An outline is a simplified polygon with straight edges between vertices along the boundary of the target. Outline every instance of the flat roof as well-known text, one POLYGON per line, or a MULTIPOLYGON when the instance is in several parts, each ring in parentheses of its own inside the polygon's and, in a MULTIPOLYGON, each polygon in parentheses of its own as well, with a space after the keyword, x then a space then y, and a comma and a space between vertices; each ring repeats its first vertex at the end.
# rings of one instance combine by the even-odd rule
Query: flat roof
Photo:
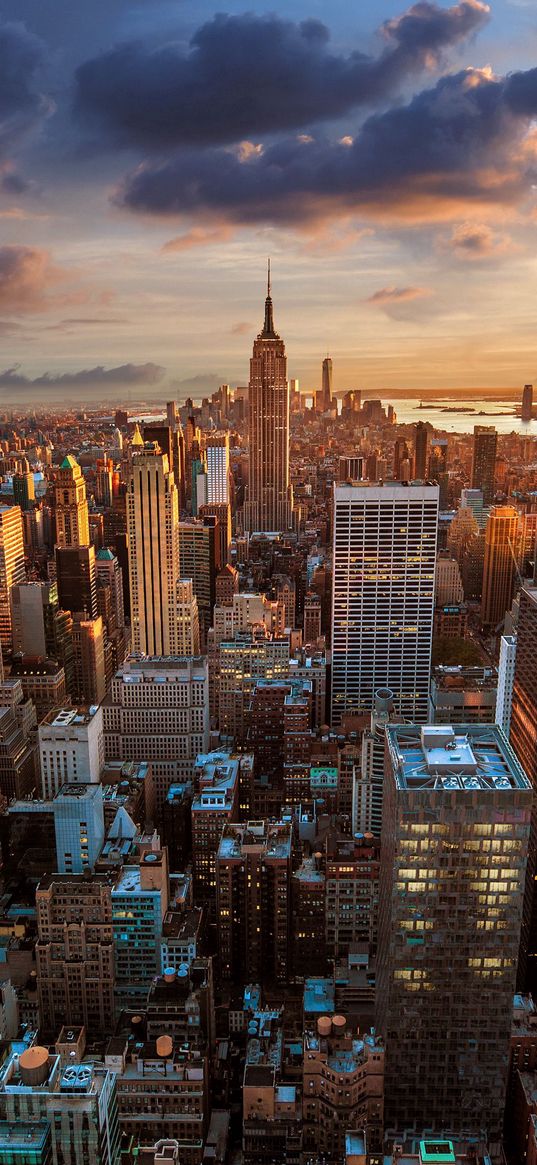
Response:
POLYGON ((7 1151, 24 1154, 31 1150, 43 1150, 50 1132, 50 1126, 48 1120, 35 1121, 31 1123, 18 1121, 13 1122, 7 1121, 0 1121, 0 1152, 7 1151))
POLYGON ((447 791, 531 791, 532 787, 501 729, 496 724, 440 725, 417 725, 399 724, 386 726, 386 736, 389 753, 397 787, 402 790, 437 789, 447 791))

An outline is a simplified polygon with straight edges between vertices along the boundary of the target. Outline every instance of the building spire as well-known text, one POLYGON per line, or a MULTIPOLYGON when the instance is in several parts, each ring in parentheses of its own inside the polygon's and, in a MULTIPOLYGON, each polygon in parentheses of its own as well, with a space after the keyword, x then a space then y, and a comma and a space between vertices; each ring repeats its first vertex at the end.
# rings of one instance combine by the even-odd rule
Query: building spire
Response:
POLYGON ((261 334, 261 338, 276 338, 277 334, 274 327, 273 312, 273 305, 271 295, 271 277, 270 258, 268 258, 267 281, 267 294, 265 302, 265 310, 264 325, 261 334))

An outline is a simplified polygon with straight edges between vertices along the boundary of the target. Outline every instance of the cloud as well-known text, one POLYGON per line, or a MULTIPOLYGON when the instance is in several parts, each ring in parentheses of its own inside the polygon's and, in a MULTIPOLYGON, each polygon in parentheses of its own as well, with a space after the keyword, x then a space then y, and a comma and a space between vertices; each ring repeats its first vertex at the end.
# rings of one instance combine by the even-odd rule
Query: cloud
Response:
POLYGON ((64 269, 53 262, 50 252, 42 248, 12 244, 0 248, 0 310, 12 314, 30 314, 46 312, 60 307, 73 306, 93 302, 103 305, 110 301, 112 293, 76 283, 81 277, 78 271, 64 269))
POLYGON ((104 385, 154 385, 162 380, 166 371, 162 366, 149 362, 141 365, 129 363, 111 368, 101 366, 77 371, 56 374, 48 372, 34 378, 29 377, 19 371, 19 364, 0 372, 0 387, 24 389, 28 388, 85 387, 104 385))
MULTIPOLYGON (((31 130, 35 128, 52 108, 52 104, 43 93, 42 86, 46 57, 44 45, 39 39, 27 30, 24 24, 16 22, 0 22, 0 157, 7 156, 31 130)), ((16 181, 14 175, 3 178, 3 183, 16 181)))
POLYGON ((421 322, 425 317, 437 314, 437 310, 429 302, 425 303, 419 301, 430 301, 435 293, 429 288, 417 286, 386 286, 371 294, 364 302, 369 305, 380 310, 392 320, 403 322, 414 320, 419 316, 421 322))
POLYGON ((447 243, 447 247, 459 258, 468 261, 486 260, 506 253, 514 249, 514 244, 508 235, 498 233, 486 224, 474 223, 464 223, 455 227, 447 243))
POLYGON ((226 224, 209 229, 200 226, 194 227, 182 235, 174 237, 164 244, 161 249, 162 253, 166 254, 186 251, 195 247, 211 245, 229 240, 232 234, 231 228, 226 224))
POLYGON ((25 246, 10 245, 0 248, 0 309, 14 313, 47 311, 51 305, 50 290, 65 278, 65 273, 53 264, 49 252, 41 248, 25 246))
POLYGON ((154 161, 147 160, 128 176, 115 195, 116 203, 147 215, 197 216, 199 220, 247 224, 265 222, 298 226, 360 211, 362 215, 401 222, 452 221, 469 207, 478 210, 516 204, 529 195, 535 171, 535 142, 528 137, 532 115, 537 114, 537 69, 524 86, 514 84, 515 78, 497 79, 486 69, 470 69, 440 78, 434 87, 421 91, 406 104, 369 117, 349 145, 323 136, 305 143, 293 136, 280 139, 244 162, 227 149, 182 150, 154 161), (524 113, 519 112, 524 93, 524 113))
POLYGON ((432 293, 427 288, 410 286, 404 287, 389 286, 378 290, 368 297, 365 302, 377 306, 383 306, 393 304, 397 304, 427 297, 432 293))
POLYGON ((21 221, 36 220, 45 220, 48 216, 44 214, 33 213, 18 206, 13 206, 0 211, 0 219, 21 221))
POLYGON ((411 76, 438 63, 449 48, 456 46, 484 25, 490 15, 488 6, 475 0, 462 0, 446 10, 422 0, 397 19, 388 22, 380 29, 385 47, 377 58, 354 50, 346 56, 331 49, 329 29, 313 18, 297 24, 274 15, 217 15, 197 29, 187 51, 173 42, 154 50, 143 43, 123 44, 82 64, 76 72, 74 108, 79 118, 104 135, 104 141, 115 146, 140 146, 151 153, 177 147, 228 144, 280 131, 288 131, 338 117, 360 106, 370 106, 395 91, 411 76))
POLYGON ((232 326, 230 330, 232 335, 240 336, 248 334, 253 333, 256 326, 246 321, 239 321, 232 326))

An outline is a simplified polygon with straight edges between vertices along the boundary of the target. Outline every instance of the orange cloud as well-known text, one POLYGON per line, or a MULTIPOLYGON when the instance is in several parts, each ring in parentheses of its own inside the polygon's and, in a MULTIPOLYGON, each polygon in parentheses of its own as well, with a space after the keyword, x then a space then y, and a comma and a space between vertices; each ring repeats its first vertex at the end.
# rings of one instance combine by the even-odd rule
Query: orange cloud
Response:
POLYGON ((212 228, 207 228, 202 226, 194 227, 182 235, 172 238, 162 246, 161 251, 165 254, 185 251, 200 246, 206 246, 230 240, 233 233, 232 228, 226 224, 212 228))
POLYGON ((495 232, 487 224, 479 223, 465 222, 454 228, 450 238, 446 242, 447 247, 460 259, 472 262, 486 260, 515 250, 515 245, 510 236, 495 232))
POLYGON ((408 286, 404 287, 391 286, 380 289, 367 298, 365 302, 377 306, 383 307, 387 305, 394 305, 418 299, 427 298, 432 294, 428 288, 408 286))

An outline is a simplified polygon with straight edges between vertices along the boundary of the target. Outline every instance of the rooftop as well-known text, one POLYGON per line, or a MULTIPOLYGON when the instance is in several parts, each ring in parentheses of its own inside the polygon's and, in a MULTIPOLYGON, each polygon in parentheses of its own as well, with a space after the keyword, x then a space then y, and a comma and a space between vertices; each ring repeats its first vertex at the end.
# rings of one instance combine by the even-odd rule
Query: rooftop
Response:
POLYGON ((505 736, 497 725, 487 724, 421 726, 405 725, 388 725, 386 732, 387 743, 397 787, 402 790, 437 789, 447 791, 509 791, 518 790, 531 791, 531 786, 505 736))
POLYGON ((498 674, 495 668, 480 667, 448 666, 436 666, 433 670, 433 683, 439 688, 455 689, 459 688, 467 691, 496 690, 498 681, 498 674))
POLYGON ((65 709, 61 708, 54 709, 42 720, 42 726, 47 725, 56 728, 65 728, 75 726, 80 726, 89 724, 94 718, 99 709, 99 705, 91 705, 65 709))
POLYGON ((36 1150, 42 1151, 50 1134, 50 1126, 47 1120, 36 1121, 31 1123, 17 1121, 16 1122, 0 1121, 0 1156, 5 1151, 16 1155, 19 1151, 23 1155, 36 1150))

